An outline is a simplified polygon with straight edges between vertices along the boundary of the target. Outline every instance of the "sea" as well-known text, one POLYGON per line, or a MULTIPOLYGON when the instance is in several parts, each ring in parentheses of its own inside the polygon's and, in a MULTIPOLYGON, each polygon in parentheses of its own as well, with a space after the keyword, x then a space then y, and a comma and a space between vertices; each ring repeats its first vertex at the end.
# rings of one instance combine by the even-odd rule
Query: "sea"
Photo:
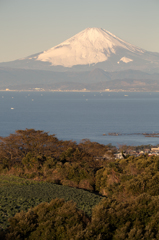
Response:
POLYGON ((82 139, 86 139, 106 145, 110 143, 115 146, 125 145, 131 145, 135 146, 148 144, 155 145, 159 144, 159 137, 145 137, 144 133, 159 133, 159 92, 75 92, 28 92, 20 91, 22 92, 0 91, 0 136, 5 137, 20 129, 29 129, 42 130, 51 134, 55 134, 58 139, 63 140, 71 140, 79 143, 82 139), (113 133, 117 133, 115 137, 113 133))

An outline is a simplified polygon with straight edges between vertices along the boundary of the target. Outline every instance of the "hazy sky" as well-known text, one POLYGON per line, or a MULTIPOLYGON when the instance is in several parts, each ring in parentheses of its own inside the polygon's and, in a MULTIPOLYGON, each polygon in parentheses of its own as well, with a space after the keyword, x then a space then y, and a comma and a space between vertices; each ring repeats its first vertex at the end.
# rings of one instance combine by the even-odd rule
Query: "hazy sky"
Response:
POLYGON ((62 42, 88 27, 98 27, 106 29, 124 40, 149 51, 154 51, 159 52, 159 0, 0 0, 0 62, 13 60, 46 50, 62 42))

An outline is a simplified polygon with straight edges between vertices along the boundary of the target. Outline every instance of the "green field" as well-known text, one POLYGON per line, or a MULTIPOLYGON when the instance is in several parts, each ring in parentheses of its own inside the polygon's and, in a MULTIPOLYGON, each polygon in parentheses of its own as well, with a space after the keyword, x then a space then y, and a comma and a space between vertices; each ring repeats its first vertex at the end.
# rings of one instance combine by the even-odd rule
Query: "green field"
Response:
POLYGON ((92 207, 99 203, 104 197, 94 194, 84 190, 69 187, 45 182, 41 182, 30 180, 28 180, 11 175, 0 175, 0 227, 5 229, 8 225, 7 219, 14 216, 18 212, 22 210, 26 211, 30 208, 35 206, 42 202, 49 202, 53 199, 58 198, 62 198, 67 201, 72 200, 76 203, 78 208, 81 209, 89 216, 91 215, 92 207))

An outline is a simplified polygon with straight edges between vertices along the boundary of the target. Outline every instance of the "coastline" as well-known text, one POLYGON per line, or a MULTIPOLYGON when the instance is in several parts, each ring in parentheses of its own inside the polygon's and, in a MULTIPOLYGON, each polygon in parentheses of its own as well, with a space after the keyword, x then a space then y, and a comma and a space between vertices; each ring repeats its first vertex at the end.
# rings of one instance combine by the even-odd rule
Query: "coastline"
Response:
POLYGON ((81 92, 85 93, 90 92, 97 92, 101 93, 101 92, 103 93, 116 92, 114 93, 119 92, 125 92, 130 93, 128 92, 134 93, 138 92, 138 93, 142 92, 140 93, 146 92, 144 93, 148 92, 146 93, 151 92, 155 92, 155 93, 159 92, 159 91, 155 90, 157 91, 145 91, 133 90, 135 91, 127 90, 122 90, 124 89, 117 90, 115 89, 107 91, 109 90, 51 90, 53 89, 48 90, 42 89, 43 90, 29 89, 23 89, 19 90, 17 89, 13 90, 9 89, 5 90, 6 89, 0 89, 0 92, 81 92))

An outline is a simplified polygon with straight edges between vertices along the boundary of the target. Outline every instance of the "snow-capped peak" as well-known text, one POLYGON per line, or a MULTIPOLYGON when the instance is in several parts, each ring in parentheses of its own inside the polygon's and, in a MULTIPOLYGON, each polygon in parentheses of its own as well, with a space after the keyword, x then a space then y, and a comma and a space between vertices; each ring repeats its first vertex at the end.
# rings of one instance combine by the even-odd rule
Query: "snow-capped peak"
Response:
POLYGON ((34 57, 37 61, 50 62, 54 66, 60 65, 66 67, 71 67, 75 65, 80 65, 95 64, 99 62, 103 62, 107 60, 111 55, 111 54, 115 54, 118 48, 123 48, 131 52, 141 54, 145 52, 143 49, 138 48, 133 45, 128 43, 117 37, 111 33, 101 28, 87 28, 69 39, 58 45, 48 50, 43 52, 36 57, 34 57))

